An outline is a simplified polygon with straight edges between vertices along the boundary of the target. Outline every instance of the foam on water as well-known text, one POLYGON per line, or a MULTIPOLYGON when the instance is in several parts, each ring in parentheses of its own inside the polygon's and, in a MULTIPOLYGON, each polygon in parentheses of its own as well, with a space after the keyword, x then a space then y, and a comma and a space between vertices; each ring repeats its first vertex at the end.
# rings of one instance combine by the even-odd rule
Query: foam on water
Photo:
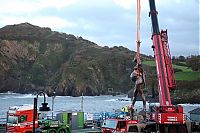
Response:
POLYGON ((12 98, 34 98, 34 95, 30 94, 26 94, 22 95, 15 96, 12 98))
POLYGON ((112 102, 116 102, 118 100, 116 99, 109 99, 107 100, 103 100, 105 101, 112 102))

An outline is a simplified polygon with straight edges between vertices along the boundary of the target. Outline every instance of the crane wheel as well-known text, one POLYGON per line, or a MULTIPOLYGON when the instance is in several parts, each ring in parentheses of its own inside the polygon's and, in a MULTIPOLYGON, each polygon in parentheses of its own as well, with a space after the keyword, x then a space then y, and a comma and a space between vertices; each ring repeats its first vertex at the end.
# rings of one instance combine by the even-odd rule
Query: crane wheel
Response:
POLYGON ((55 129, 51 129, 47 132, 50 133, 56 133, 56 130, 55 129))
POLYGON ((138 132, 137 126, 130 126, 128 132, 138 132))
POLYGON ((152 129, 150 127, 146 129, 145 132, 146 133, 151 133, 152 131, 152 129))
POLYGON ((186 126, 179 126, 178 129, 179 133, 187 133, 187 129, 186 126))
POLYGON ((177 127, 175 126, 170 126, 168 130, 168 133, 178 133, 177 127))
POLYGON ((60 133, 66 133, 68 132, 64 129, 61 129, 57 132, 60 133))

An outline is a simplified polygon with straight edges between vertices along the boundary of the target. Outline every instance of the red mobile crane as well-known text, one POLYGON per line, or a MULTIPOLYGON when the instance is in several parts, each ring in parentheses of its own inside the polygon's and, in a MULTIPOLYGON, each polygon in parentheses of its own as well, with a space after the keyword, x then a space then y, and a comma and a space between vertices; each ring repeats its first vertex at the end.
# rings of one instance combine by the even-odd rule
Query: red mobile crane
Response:
POLYGON ((153 31, 152 35, 153 45, 152 47, 154 51, 156 65, 157 71, 158 81, 159 98, 160 106, 156 107, 153 112, 153 109, 150 116, 151 120, 153 120, 159 125, 161 133, 162 132, 166 132, 164 131, 168 130, 168 132, 175 132, 179 131, 186 132, 186 128, 185 123, 186 117, 183 111, 183 107, 179 105, 172 105, 169 90, 174 89, 176 86, 174 71, 172 64, 170 53, 169 51, 168 40, 167 30, 161 30, 161 32, 160 32, 158 23, 157 14, 155 3, 155 0, 149 0, 150 10, 149 16, 151 16, 152 27, 153 31))

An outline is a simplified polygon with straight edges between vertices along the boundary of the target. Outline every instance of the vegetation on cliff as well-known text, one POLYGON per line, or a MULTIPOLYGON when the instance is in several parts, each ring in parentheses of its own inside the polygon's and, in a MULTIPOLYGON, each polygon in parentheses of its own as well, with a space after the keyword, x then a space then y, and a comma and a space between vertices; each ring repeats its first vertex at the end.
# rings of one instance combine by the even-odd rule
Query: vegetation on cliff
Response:
POLYGON ((81 37, 76 37, 73 35, 52 31, 48 28, 42 28, 26 23, 16 25, 9 25, 0 29, 0 69, 1 73, 0 78, 0 91, 2 92, 10 90, 11 91, 25 93, 48 89, 50 88, 55 90, 58 95, 71 95, 76 96, 81 95, 82 92, 88 95, 95 95, 104 94, 107 92, 107 88, 112 88, 116 91, 121 91, 125 92, 129 90, 131 85, 129 81, 129 76, 133 64, 131 64, 134 52, 131 51, 123 47, 115 47, 111 48, 105 47, 101 47, 94 43, 84 39, 81 37))
MULTIPOLYGON (((175 103, 200 103, 199 97, 200 93, 200 57, 199 55, 195 56, 194 55, 186 58, 184 56, 174 57, 173 58, 173 66, 174 68, 177 85, 176 89, 171 91, 172 101, 175 103)), ((155 69, 155 62, 152 60, 146 60, 142 62, 144 63, 143 64, 147 65, 150 67, 154 67, 155 69)), ((156 92, 158 90, 155 90, 155 91, 156 95, 158 92, 156 92)))
MULTIPOLYGON (((53 31, 49 28, 43 28, 26 23, 16 25, 9 25, 0 29, 0 92, 5 92, 10 91, 24 93, 33 93, 42 90, 51 93, 52 89, 58 95, 65 95, 78 96, 83 93, 86 95, 94 95, 107 94, 108 88, 112 88, 116 92, 126 93, 135 86, 130 81, 129 76, 134 66, 133 61, 132 61, 136 53, 121 46, 119 47, 101 47, 94 43, 85 39, 69 34, 53 31)), ((178 88, 190 88, 194 82, 197 88, 192 88, 194 90, 199 88, 199 65, 194 65, 193 63, 199 60, 199 56, 194 56, 196 57, 186 59, 183 61, 177 60, 174 67, 175 67, 178 84, 178 88), (188 83, 186 87, 181 84, 188 83), (189 79, 187 75, 191 75, 189 79)), ((155 65, 151 56, 142 55, 144 67, 147 73, 147 88, 151 88, 144 90, 148 96, 152 93, 152 90, 156 90, 156 76, 155 65)), ((181 91, 178 89, 173 95, 177 92, 182 95, 181 91)))

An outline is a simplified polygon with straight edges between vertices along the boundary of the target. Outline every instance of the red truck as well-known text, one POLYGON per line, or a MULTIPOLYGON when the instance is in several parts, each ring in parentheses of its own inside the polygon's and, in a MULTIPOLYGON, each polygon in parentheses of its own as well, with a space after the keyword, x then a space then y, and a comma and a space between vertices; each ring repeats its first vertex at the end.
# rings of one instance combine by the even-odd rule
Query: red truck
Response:
MULTIPOLYGON (((33 105, 22 105, 18 106, 13 106, 9 108, 7 115, 7 133, 32 133, 33 123, 33 105)), ((37 128, 38 126, 38 119, 36 114, 36 119, 35 124, 37 128)))
MULTIPOLYGON (((120 132, 122 133, 129 132, 129 130, 128 125, 135 124, 139 123, 138 122, 137 120, 133 120, 119 119, 108 119, 104 120, 104 121, 101 128, 103 133, 109 133, 120 132)), ((133 132, 137 132, 137 128, 133 128, 132 131, 133 132)))
MULTIPOLYGON (((35 132, 40 133, 72 133, 71 128, 72 127, 68 124, 66 119, 61 122, 60 120, 56 119, 52 119, 46 118, 46 115, 37 111, 35 113, 35 118, 33 118, 34 111, 33 106, 34 105, 30 105, 24 104, 26 105, 15 106, 9 107, 9 109, 7 115, 6 129, 7 133, 31 133, 35 132), (35 131, 33 131, 33 119, 35 119, 35 131)), ((60 113, 60 117, 62 114, 63 113, 60 113)))

